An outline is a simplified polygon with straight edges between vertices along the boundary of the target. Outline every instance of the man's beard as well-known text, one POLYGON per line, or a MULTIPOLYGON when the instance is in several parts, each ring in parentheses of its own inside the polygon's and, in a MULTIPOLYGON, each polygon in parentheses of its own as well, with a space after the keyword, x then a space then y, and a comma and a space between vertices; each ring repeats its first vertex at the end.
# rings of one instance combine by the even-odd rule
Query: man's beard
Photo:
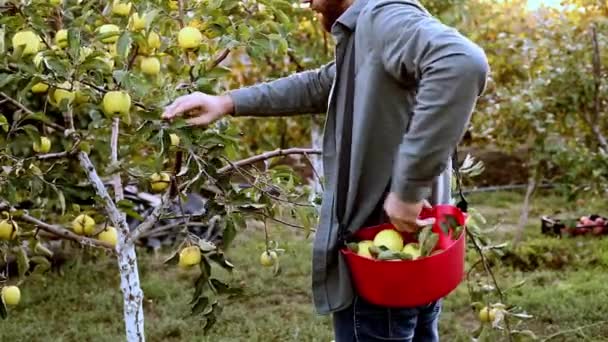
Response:
MULTIPOLYGON (((314 9, 318 12, 321 23, 326 31, 330 32, 332 27, 335 22, 344 12, 347 8, 347 0, 326 0, 324 5, 314 9)), ((313 1, 314 6, 314 0, 313 1)))

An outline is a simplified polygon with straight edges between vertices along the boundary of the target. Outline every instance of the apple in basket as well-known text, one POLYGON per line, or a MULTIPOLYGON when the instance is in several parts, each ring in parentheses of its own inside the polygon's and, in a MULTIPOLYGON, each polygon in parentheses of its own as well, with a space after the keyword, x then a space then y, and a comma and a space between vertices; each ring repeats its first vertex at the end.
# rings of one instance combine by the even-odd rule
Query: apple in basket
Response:
MULTIPOLYGON (((439 235, 432 231, 432 226, 427 226, 415 235, 416 241, 406 243, 402 235, 396 230, 389 228, 379 231, 372 240, 364 240, 356 242, 351 242, 346 245, 350 250, 360 256, 380 260, 400 261, 407 260, 414 260, 419 258, 437 254, 444 251, 435 247, 439 239, 439 235)), ((454 229, 453 239, 458 239, 463 230, 461 226, 454 229)))

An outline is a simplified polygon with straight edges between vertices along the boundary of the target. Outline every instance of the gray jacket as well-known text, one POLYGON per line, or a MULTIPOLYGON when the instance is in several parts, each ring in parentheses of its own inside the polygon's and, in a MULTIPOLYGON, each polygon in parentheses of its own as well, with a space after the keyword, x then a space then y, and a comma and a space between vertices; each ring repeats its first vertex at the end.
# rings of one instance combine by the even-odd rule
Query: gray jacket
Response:
MULTIPOLYGON (((327 314, 347 307, 353 299, 354 291, 345 262, 338 251, 342 246, 339 236, 354 232, 361 227, 389 189, 405 201, 429 200, 442 172, 444 184, 449 178, 448 160, 465 130, 478 98, 485 87, 489 67, 484 52, 476 45, 453 29, 446 26, 433 17, 415 0, 356 0, 331 29, 336 42, 335 60, 319 69, 300 73, 273 81, 228 92, 235 102, 235 115, 268 116, 326 112, 323 151, 325 185, 319 226, 314 240, 312 277, 314 302, 318 313, 327 314)), ((449 198, 444 192, 439 201, 448 202, 449 198)))

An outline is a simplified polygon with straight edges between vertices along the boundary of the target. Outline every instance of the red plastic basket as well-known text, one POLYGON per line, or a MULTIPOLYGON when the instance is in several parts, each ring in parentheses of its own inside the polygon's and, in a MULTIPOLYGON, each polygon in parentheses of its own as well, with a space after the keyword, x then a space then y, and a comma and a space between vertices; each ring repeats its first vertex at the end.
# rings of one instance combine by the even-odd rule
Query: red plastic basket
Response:
MULTIPOLYGON (((454 290, 463 280, 466 248, 466 231, 463 231, 458 240, 452 240, 452 231, 447 235, 440 229, 440 223, 446 221, 446 215, 452 215, 460 225, 464 225, 466 215, 456 207, 449 205, 438 205, 430 209, 426 209, 421 213, 421 218, 435 217, 436 221, 431 231, 439 234, 439 240, 435 249, 443 249, 443 252, 413 260, 394 261, 388 260, 378 260, 360 256, 346 248, 341 250, 349 267, 354 285, 359 295, 369 302, 378 305, 388 307, 412 307, 428 304, 446 296, 454 290)), ((355 233, 355 240, 372 240, 376 233, 387 228, 396 229, 391 223, 377 226, 364 228, 355 233)), ((405 242, 411 242, 415 241, 409 233, 402 232, 405 242)))

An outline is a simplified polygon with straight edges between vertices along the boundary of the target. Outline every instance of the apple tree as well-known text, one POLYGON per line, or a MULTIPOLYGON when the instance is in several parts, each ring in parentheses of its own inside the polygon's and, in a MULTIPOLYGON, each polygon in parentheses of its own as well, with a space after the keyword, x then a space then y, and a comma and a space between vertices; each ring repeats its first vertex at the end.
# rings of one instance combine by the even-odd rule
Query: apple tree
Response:
MULTIPOLYGON (((241 82, 238 67, 239 60, 250 59, 252 63, 264 63, 264 56, 289 54, 286 34, 277 23, 292 27, 297 19, 287 15, 292 9, 292 2, 276 0, 240 1, 235 0, 98 2, 76 0, 30 1, 0 0, 0 196, 0 254, 3 260, 17 260, 18 274, 1 273, 0 279, 4 300, 0 302, 0 315, 7 317, 6 304, 18 303, 14 288, 35 275, 42 275, 49 269, 52 252, 47 246, 50 241, 70 241, 87 253, 108 254, 116 257, 124 300, 124 316, 127 341, 144 341, 143 295, 139 282, 136 247, 174 205, 182 210, 171 218, 178 220, 178 237, 170 262, 192 270, 196 276, 190 313, 203 316, 206 330, 213 325, 221 308, 219 296, 239 290, 213 277, 210 264, 215 263, 229 270, 233 267, 224 254, 248 215, 271 220, 278 214, 300 217, 309 227, 314 220, 315 208, 307 204, 308 191, 290 171, 284 168, 260 170, 249 165, 284 153, 279 151, 235 162, 243 153, 240 130, 225 119, 204 129, 189 127, 183 119, 169 123, 160 119, 163 108, 179 95, 195 91, 218 93, 241 82), (161 200, 144 218, 123 194, 127 185, 157 195, 161 200), (188 193, 201 193, 207 200, 204 214, 196 217, 184 213, 182 203, 188 193), (206 226, 206 235, 192 234, 190 227, 206 226)), ((275 246, 267 242, 266 263, 278 267, 275 246)))

